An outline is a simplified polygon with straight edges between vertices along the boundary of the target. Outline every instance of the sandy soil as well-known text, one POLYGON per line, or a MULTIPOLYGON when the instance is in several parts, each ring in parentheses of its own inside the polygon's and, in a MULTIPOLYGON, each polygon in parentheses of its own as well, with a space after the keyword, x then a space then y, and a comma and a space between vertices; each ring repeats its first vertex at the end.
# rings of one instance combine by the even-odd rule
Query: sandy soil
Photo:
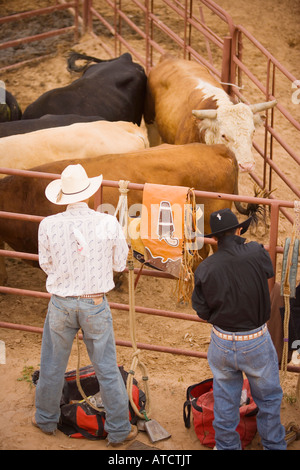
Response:
MULTIPOLYGON (((30 379, 31 372, 39 368, 41 334, 8 329, 0 329, 0 338, 6 344, 6 364, 0 364, 0 449, 5 450, 108 450, 104 441, 72 440, 60 432, 54 437, 46 436, 30 424, 34 408, 34 388, 30 379)), ((184 427, 182 412, 188 386, 212 376, 205 359, 141 350, 140 359, 147 365, 150 383, 151 416, 173 435, 170 439, 152 445, 146 433, 140 432, 137 441, 149 446, 171 451, 208 450, 199 443, 193 428, 188 430, 184 427)), ((300 39, 299 28, 300 9, 295 0, 279 1, 265 0, 262 12, 259 0, 248 2, 244 0, 220 0, 219 4, 231 14, 235 22, 244 26, 293 73, 297 74, 300 55, 300 39)), ((194 351, 208 351, 210 326, 197 322, 166 318, 136 313, 136 341, 194 351)), ((73 79, 66 70, 65 64, 66 44, 62 43, 57 45, 57 53, 49 60, 33 66, 28 66, 6 73, 1 79, 5 80, 8 89, 17 96, 23 109, 46 90, 68 83, 73 79)), ((47 308, 47 300, 22 296, 0 295, 0 321, 20 324, 21 323, 42 328, 47 308)), ((174 281, 151 278, 141 276, 136 291, 136 305, 194 314, 190 306, 178 304, 174 291, 174 281)), ((12 259, 7 261, 10 286, 41 291, 45 291, 45 276, 40 270, 32 268, 21 261, 12 259)), ((282 404, 282 421, 284 426, 293 421, 300 426, 300 411, 295 399, 298 376, 289 372, 283 385, 285 397, 282 404)), ((130 341, 128 311, 113 310, 113 315, 116 339, 130 341)), ((104 56, 100 42, 86 37, 75 48, 83 52, 104 56)), ((0 2, 0 16, 25 9, 31 2, 13 0, 9 2, 0 2)), ((125 275, 122 287, 109 293, 109 301, 128 304, 127 279, 125 275)), ((118 363, 128 370, 132 359, 132 349, 117 346, 118 363)), ((252 187, 246 177, 241 183, 241 194, 252 194, 252 187)), ((76 368, 77 352, 75 344, 68 365, 68 370, 76 368)), ((81 344, 80 353, 81 366, 90 364, 85 349, 81 344)), ((283 240, 291 228, 281 219, 280 234, 283 240)), ((260 439, 258 434, 248 448, 252 450, 261 449, 260 439)), ((264 242, 267 238, 262 229, 250 236, 264 242)), ((295 166, 283 161, 292 176, 297 177, 295 166)), ((300 441, 295 441, 289 446, 289 450, 300 450, 300 441)), ((35 7, 45 5, 44 1, 35 1, 35 7)), ((256 58, 252 56, 253 67, 257 67, 256 58)), ((102 5, 100 0, 94 4, 102 5)))

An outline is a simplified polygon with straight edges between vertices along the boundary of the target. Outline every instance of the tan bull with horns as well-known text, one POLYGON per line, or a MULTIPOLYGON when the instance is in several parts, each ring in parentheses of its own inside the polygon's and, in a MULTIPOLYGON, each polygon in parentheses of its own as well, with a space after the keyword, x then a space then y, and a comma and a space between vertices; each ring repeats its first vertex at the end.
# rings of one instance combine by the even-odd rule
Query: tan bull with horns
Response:
POLYGON ((253 169, 255 164, 252 152, 252 141, 255 130, 262 122, 259 113, 275 106, 277 102, 273 101, 249 105, 242 103, 235 104, 219 83, 206 68, 194 61, 173 58, 165 55, 156 66, 151 69, 148 78, 148 86, 145 110, 145 121, 149 131, 150 146, 157 142, 155 131, 156 130, 163 142, 171 144, 184 144, 194 142, 199 142, 211 145, 218 144, 225 144, 235 155, 241 171, 249 171, 253 169))

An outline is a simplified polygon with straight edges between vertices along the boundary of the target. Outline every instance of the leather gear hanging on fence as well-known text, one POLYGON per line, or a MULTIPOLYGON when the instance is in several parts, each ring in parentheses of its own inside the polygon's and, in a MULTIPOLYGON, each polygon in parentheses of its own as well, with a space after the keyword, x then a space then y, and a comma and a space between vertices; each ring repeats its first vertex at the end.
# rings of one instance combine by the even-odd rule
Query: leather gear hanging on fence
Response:
MULTIPOLYGON (((284 318, 284 330, 283 349, 281 367, 281 383, 285 380, 287 370, 288 354, 289 327, 290 315, 290 297, 295 297, 296 287, 296 280, 299 251, 300 237, 300 202, 295 200, 294 205, 295 218, 291 237, 286 238, 285 243, 283 258, 281 286, 281 294, 284 298, 285 311, 284 318)), ((297 399, 300 400, 300 378, 299 376, 297 387, 297 399)))

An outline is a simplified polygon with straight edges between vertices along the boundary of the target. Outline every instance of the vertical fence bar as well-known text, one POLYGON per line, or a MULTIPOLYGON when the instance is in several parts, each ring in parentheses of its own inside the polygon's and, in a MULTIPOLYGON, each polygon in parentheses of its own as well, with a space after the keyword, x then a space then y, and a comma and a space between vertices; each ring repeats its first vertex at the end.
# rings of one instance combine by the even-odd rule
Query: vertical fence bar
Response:
MULTIPOLYGON (((269 252, 274 269, 274 271, 276 270, 277 260, 277 252, 276 248, 277 246, 278 232, 279 212, 280 206, 277 202, 273 202, 271 206, 270 224, 269 245, 269 252)), ((270 292, 273 287, 275 283, 275 276, 269 282, 269 284, 270 292)))
MULTIPOLYGON (((275 96, 275 79, 276 67, 274 63, 273 65, 272 84, 272 88, 271 92, 272 96, 275 96)), ((274 138, 272 133, 270 133, 270 159, 273 160, 273 146, 274 138)), ((269 190, 273 189, 272 188, 272 178, 273 172, 271 164, 269 167, 269 190)), ((270 110, 271 112, 271 127, 274 128, 275 112, 275 108, 274 108, 270 110)))
POLYGON ((149 0, 145 0, 145 11, 144 15, 145 29, 145 36, 146 34, 145 41, 145 56, 146 54, 145 61, 146 65, 145 68, 146 74, 148 74, 150 70, 151 66, 151 60, 150 39, 149 41, 150 35, 149 14, 149 0))
POLYGON ((224 43, 222 61, 221 82, 225 83, 222 85, 224 89, 230 96, 231 92, 232 87, 227 83, 231 83, 231 72, 230 68, 232 51, 232 38, 230 37, 225 37, 224 39, 224 43))

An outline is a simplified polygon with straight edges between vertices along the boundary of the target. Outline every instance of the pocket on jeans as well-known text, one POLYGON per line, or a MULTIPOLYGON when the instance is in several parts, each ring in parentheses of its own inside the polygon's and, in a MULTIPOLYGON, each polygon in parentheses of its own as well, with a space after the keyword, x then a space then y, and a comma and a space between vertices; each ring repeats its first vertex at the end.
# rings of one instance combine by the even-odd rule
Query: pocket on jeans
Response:
POLYGON ((257 343, 250 348, 246 349, 242 352, 244 360, 247 365, 254 370, 258 370, 262 369, 266 366, 266 362, 270 360, 270 353, 273 353, 270 350, 268 338, 264 337, 257 345, 257 343))
POLYGON ((86 338, 94 339, 100 335, 103 335, 112 323, 111 314, 110 309, 106 302, 101 305, 91 305, 89 310, 85 312, 85 316, 84 323, 82 327, 86 338))
POLYGON ((230 351, 228 348, 225 348, 221 345, 212 337, 211 336, 211 341, 209 346, 208 351, 207 357, 209 364, 218 368, 223 368, 226 364, 228 362, 228 358, 230 351))
POLYGON ((63 331, 65 327, 66 322, 68 319, 68 311, 65 309, 58 306, 56 306, 52 299, 49 304, 48 312, 50 328, 54 331, 59 333, 63 331))

